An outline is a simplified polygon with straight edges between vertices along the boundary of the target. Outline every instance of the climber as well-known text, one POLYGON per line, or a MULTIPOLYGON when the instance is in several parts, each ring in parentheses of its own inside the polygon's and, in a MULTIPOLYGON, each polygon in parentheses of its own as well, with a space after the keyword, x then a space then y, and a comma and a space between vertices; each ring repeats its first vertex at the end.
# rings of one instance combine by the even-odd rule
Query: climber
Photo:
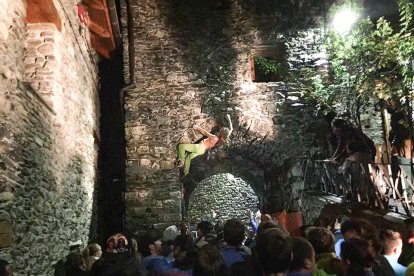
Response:
POLYGON ((190 143, 186 144, 179 144, 178 149, 178 154, 177 167, 184 167, 184 175, 187 175, 189 173, 191 160, 197 156, 203 155, 207 150, 225 142, 230 136, 233 130, 231 119, 229 114, 227 113, 226 118, 230 127, 222 127, 219 132, 218 136, 212 134, 207 131, 196 125, 192 127, 202 134, 207 137, 200 142, 195 144, 190 143))

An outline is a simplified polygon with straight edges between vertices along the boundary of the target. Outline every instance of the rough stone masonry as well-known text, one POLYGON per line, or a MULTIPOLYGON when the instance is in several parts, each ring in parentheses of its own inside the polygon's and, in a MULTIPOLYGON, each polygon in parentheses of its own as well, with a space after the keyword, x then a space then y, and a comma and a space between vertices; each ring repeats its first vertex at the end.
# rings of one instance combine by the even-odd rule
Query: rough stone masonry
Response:
POLYGON ((98 122, 99 103, 97 98, 98 82, 96 63, 96 56, 88 44, 87 31, 79 22, 73 1, 53 1, 62 22, 62 28, 59 32, 54 25, 47 22, 36 24, 25 24, 27 1, 19 0, 1 0, 0 5, 0 216, 0 257, 12 261, 15 273, 19 275, 51 275, 53 270, 52 265, 59 259, 67 254, 69 241, 80 239, 86 244, 96 227, 91 225, 92 217, 93 197, 96 181, 98 122))
MULTIPOLYGON (((183 192, 190 185, 199 184, 209 168, 196 165, 208 160, 209 154, 195 159, 189 176, 183 179, 173 165, 176 155, 176 147, 181 142, 194 142, 202 137, 191 129, 195 123, 208 130, 225 124, 224 114, 231 114, 235 128, 230 143, 218 151, 216 162, 230 165, 221 167, 216 173, 230 173, 237 177, 243 176, 240 164, 254 163, 252 174, 259 176, 253 184, 255 190, 265 192, 266 196, 263 200, 271 212, 296 205, 291 199, 293 175, 290 171, 299 159, 314 151, 318 135, 310 130, 320 123, 314 115, 313 108, 302 103, 300 80, 263 83, 252 82, 252 50, 273 48, 281 53, 287 70, 295 70, 300 66, 315 66, 324 32, 321 28, 323 21, 321 1, 279 1, 277 5, 272 1, 223 1, 160 1, 146 0, 124 2, 122 8, 123 36, 125 45, 124 58, 126 80, 131 80, 131 66, 134 70, 135 85, 125 92, 126 168, 126 228, 133 233, 148 226, 160 228, 180 220, 183 192), (129 33, 133 33, 132 44, 127 44, 129 33)), ((326 64, 323 59, 318 64, 323 68, 326 64)))

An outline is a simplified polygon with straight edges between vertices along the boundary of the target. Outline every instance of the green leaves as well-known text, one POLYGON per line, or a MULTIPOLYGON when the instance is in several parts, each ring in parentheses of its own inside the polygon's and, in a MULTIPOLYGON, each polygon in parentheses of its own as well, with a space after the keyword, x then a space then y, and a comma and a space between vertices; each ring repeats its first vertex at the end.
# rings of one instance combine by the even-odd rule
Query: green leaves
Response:
POLYGON ((254 56, 254 62, 256 77, 256 81, 274 81, 279 80, 284 77, 287 73, 287 71, 285 67, 281 64, 269 58, 261 56, 254 56))
POLYGON ((414 40, 412 33, 414 5, 410 0, 399 0, 400 15, 399 28, 394 29, 392 25, 383 17, 374 22, 367 18, 357 23, 352 32, 346 36, 342 36, 332 31, 328 32, 325 46, 330 66, 329 78, 324 77, 316 70, 310 73, 308 69, 306 74, 310 76, 305 84, 305 94, 310 98, 317 101, 319 107, 323 107, 327 111, 334 110, 339 106, 346 106, 346 111, 355 118, 359 116, 358 112, 372 99, 385 100, 392 98, 397 98, 401 101, 412 96, 410 91, 413 80, 414 40), (338 90, 347 91, 339 94, 338 90))

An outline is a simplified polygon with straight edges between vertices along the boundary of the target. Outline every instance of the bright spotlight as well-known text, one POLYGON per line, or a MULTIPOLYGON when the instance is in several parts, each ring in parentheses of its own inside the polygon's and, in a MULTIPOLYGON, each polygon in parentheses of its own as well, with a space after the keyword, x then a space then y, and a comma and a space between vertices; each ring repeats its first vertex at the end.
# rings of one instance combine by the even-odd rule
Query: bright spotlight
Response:
POLYGON ((346 35, 351 29, 354 23, 356 22, 357 18, 357 14, 349 8, 344 8, 346 9, 341 9, 335 16, 333 20, 332 25, 335 31, 342 35, 346 35))

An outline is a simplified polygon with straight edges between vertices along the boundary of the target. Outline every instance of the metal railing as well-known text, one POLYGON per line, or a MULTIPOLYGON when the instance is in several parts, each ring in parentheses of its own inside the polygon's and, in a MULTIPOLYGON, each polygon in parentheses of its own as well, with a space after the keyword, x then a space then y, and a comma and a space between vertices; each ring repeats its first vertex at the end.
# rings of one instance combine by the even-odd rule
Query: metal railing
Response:
POLYGON ((345 166, 341 164, 336 164, 326 160, 306 160, 306 164, 304 170, 304 189, 308 191, 315 191, 337 196, 342 198, 342 202, 359 203, 400 213, 404 213, 408 216, 414 216, 414 198, 413 163, 408 159, 398 158, 391 164, 386 164, 374 163, 370 164, 356 163, 350 163, 345 166))

